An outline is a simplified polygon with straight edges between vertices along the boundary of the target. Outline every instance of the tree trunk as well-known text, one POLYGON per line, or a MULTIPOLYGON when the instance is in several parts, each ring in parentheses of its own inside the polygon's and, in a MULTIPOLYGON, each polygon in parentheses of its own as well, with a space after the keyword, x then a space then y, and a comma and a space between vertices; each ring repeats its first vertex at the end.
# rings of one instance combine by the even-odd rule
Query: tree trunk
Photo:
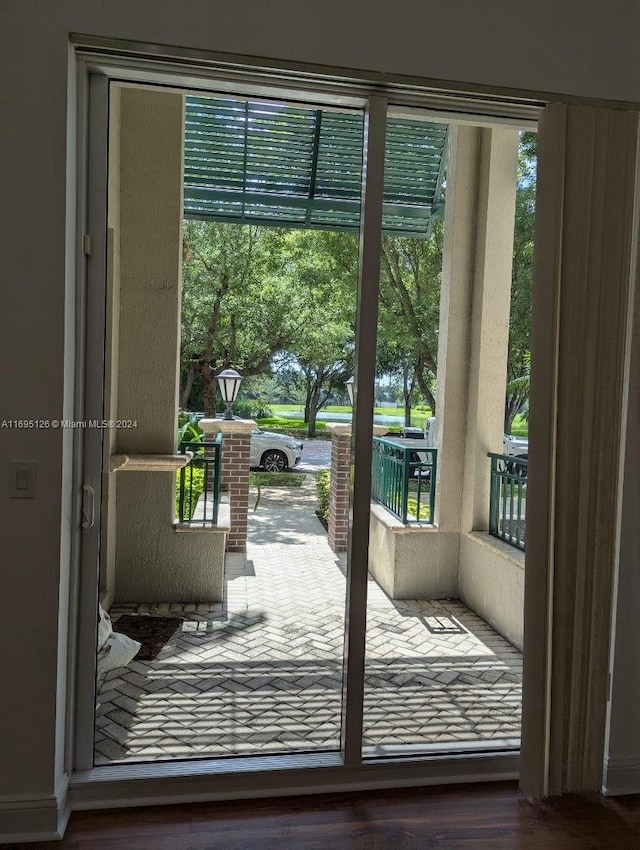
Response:
POLYGON ((405 393, 404 402, 404 411, 405 427, 411 427, 411 401, 409 393, 405 393))
POLYGON ((303 420, 306 425, 309 421, 311 400, 311 398, 313 391, 313 383, 308 373, 305 376, 305 393, 306 393, 304 409, 304 418, 303 420))
POLYGON ((181 394, 181 408, 186 410, 188 403, 189 399, 193 387, 194 375, 194 369, 190 367, 187 371, 186 376, 186 380, 184 388, 181 394))
POLYGON ((436 401, 434 396, 430 389, 426 386, 424 395, 426 400, 428 404, 431 409, 431 415, 434 416, 436 415, 436 401))
POLYGON ((505 405, 505 409, 504 434, 510 434, 515 417, 519 413, 522 406, 518 400, 507 397, 505 405))
POLYGON ((309 399, 308 410, 308 435, 310 438, 316 436, 316 421, 318 409, 319 392, 316 386, 309 399))
POLYGON ((507 392, 505 403, 504 433, 509 434, 511 431, 514 419, 526 406, 528 396, 528 392, 517 391, 507 392))
POLYGON ((403 368, 403 391, 404 409, 405 427, 411 427, 411 389, 409 386, 409 370, 406 364, 403 368))
POLYGON ((204 382, 203 396, 204 406, 204 411, 207 418, 215 418, 216 412, 216 401, 217 381, 212 371, 208 369, 203 369, 202 373, 204 382))

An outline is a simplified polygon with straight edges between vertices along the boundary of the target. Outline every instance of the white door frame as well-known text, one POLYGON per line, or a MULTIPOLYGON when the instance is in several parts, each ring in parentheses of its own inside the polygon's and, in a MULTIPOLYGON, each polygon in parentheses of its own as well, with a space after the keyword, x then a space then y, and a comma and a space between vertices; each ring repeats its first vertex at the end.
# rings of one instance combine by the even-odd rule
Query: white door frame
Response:
MULTIPOLYGON (((358 333, 356 373, 359 386, 354 417, 355 478, 347 605, 347 641, 345 652, 343 747, 341 753, 212 759, 92 767, 95 688, 95 642, 97 614, 101 484, 98 476, 91 478, 96 506, 96 524, 83 535, 80 588, 71 612, 78 612, 79 641, 75 656, 76 684, 72 807, 79 808, 200 799, 215 799, 332 790, 470 781, 512 779, 518 777, 519 753, 483 751, 405 759, 361 759, 369 509, 369 488, 375 344, 381 230, 382 192, 387 107, 438 109, 433 119, 533 127, 541 104, 448 95, 431 89, 420 96, 413 87, 403 92, 399 86, 386 93, 361 80, 338 81, 302 75, 280 77, 271 69, 241 73, 217 63, 193 69, 182 57, 171 62, 155 57, 109 52, 101 50, 95 45, 77 52, 79 92, 89 91, 88 138, 77 139, 79 150, 88 146, 88 169, 79 168, 78 175, 90 239, 91 258, 79 294, 87 303, 86 351, 81 338, 77 368, 85 377, 85 418, 103 419, 105 307, 106 297, 108 92, 110 80, 169 86, 178 89, 229 91, 318 103, 328 102, 348 106, 366 105, 365 155, 368 163, 364 190, 361 237, 358 333)), ((102 468, 103 452, 100 431, 84 433, 84 466, 94 470, 102 468)), ((79 128, 85 127, 87 97, 79 96, 79 128)))

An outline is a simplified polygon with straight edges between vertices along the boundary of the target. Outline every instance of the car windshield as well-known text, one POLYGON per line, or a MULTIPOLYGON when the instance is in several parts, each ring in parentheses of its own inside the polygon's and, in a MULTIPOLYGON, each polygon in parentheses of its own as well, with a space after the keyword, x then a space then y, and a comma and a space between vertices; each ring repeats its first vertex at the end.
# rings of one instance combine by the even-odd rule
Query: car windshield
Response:
POLYGON ((264 433, 261 429, 257 428, 253 429, 252 428, 251 434, 254 435, 260 435, 264 433))

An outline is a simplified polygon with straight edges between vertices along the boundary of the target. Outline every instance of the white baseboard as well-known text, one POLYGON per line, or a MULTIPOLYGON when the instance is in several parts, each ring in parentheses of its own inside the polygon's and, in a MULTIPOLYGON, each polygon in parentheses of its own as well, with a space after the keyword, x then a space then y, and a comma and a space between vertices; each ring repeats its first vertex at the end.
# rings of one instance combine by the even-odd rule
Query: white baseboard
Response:
POLYGON ((70 815, 69 796, 69 777, 65 773, 54 794, 28 797, 14 796, 0 797, 0 843, 32 842, 62 839, 70 815))
POLYGON ((616 759, 605 759, 605 765, 603 775, 603 795, 611 796, 640 793, 640 755, 636 756, 616 759))

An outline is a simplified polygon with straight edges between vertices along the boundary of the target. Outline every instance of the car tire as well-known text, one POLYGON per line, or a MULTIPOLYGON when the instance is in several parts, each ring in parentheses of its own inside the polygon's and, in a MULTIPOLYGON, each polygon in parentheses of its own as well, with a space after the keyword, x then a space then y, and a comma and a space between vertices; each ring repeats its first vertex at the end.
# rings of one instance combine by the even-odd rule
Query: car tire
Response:
POLYGON ((276 450, 269 450, 262 455, 261 461, 261 465, 266 472, 285 472, 288 468, 288 460, 286 456, 283 452, 276 450))
MULTIPOLYGON (((528 470, 527 466, 517 463, 512 460, 506 462, 502 471, 517 478, 527 478, 528 470)), ((528 460, 528 455, 517 455, 512 457, 516 460, 528 460)))

